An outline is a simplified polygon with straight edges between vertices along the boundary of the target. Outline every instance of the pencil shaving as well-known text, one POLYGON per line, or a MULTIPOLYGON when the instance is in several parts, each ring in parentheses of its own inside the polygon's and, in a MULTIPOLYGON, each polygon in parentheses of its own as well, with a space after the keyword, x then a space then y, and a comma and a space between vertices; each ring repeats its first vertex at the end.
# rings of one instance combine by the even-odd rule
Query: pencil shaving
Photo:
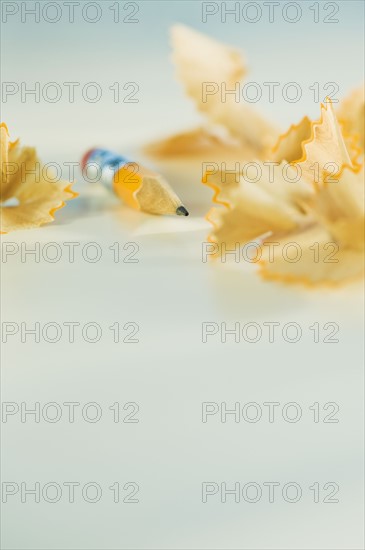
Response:
POLYGON ((311 122, 309 118, 305 116, 298 124, 292 124, 284 134, 280 135, 276 143, 272 149, 270 157, 273 161, 279 161, 277 162, 285 161, 290 163, 297 162, 303 157, 302 143, 310 138, 311 134, 311 122))
POLYGON ((177 68, 177 73, 185 88, 187 93, 194 101, 199 111, 203 112, 211 123, 224 126, 232 136, 236 138, 244 145, 248 144, 259 151, 271 145, 277 134, 276 129, 267 122, 251 108, 237 101, 234 93, 225 94, 223 102, 221 95, 223 89, 232 90, 236 88, 247 71, 240 51, 211 39, 202 34, 182 25, 172 27, 171 34, 173 50, 173 59, 177 68))
POLYGON ((214 229, 210 239, 220 245, 233 245, 238 242, 243 245, 270 232, 283 234, 294 230, 308 222, 309 216, 304 215, 301 204, 313 194, 307 185, 288 185, 283 176, 283 170, 284 164, 279 166, 273 182, 269 166, 257 161, 256 168, 261 175, 259 181, 251 182, 252 174, 249 174, 249 168, 243 167, 241 174, 218 172, 214 174, 206 174, 205 181, 215 192, 214 203, 225 206, 225 208, 213 208, 206 218, 213 224, 214 229))
POLYGON ((363 154, 364 152, 364 143, 365 121, 365 92, 363 86, 351 92, 340 104, 338 111, 338 118, 343 127, 344 133, 354 137, 363 154))
MULTIPOLYGON (((176 67, 178 76, 185 88, 187 95, 192 98, 197 108, 206 118, 209 125, 225 128, 229 137, 235 139, 244 153, 245 158, 251 158, 255 157, 264 158, 268 149, 274 144, 278 134, 277 129, 263 118, 253 109, 236 100, 235 94, 227 93, 223 102, 220 94, 222 89, 230 90, 238 88, 241 80, 246 74, 246 69, 241 52, 237 49, 220 43, 183 25, 174 25, 171 30, 171 37, 173 49, 172 57, 176 67)), ((151 145, 147 150, 152 156, 166 157, 184 154, 188 156, 195 150, 194 156, 197 156, 195 145, 200 149, 202 133, 199 129, 194 132, 173 137, 159 143, 151 145), (186 142, 183 136, 190 140, 190 147, 186 147, 186 142)), ((209 151, 212 160, 216 160, 213 155, 224 156, 229 143, 222 140, 221 149, 217 149, 214 137, 214 129, 205 131, 206 141, 211 142, 213 148, 201 150, 202 154, 209 151)))
POLYGON ((6 124, 1 124, 1 233, 7 233, 15 230, 35 228, 54 220, 54 213, 65 205, 65 201, 73 198, 78 195, 72 191, 70 182, 56 179, 48 170, 44 170, 35 149, 30 147, 21 147, 18 141, 10 142, 6 124), (11 202, 16 204, 10 206, 11 202))
POLYGON ((200 102, 202 87, 202 83, 213 82, 213 83, 224 82, 227 84, 227 90, 231 86, 240 81, 246 73, 246 68, 241 51, 235 48, 224 45, 215 40, 184 25, 174 25, 171 29, 171 40, 173 48, 173 60, 176 66, 178 75, 185 87, 187 94, 198 103, 200 109, 205 111, 205 104, 200 102))
POLYGON ((247 145, 243 146, 240 142, 218 131, 214 128, 208 128, 200 127, 195 129, 177 134, 168 138, 148 145, 144 150, 146 154, 157 159, 164 159, 169 158, 185 160, 187 158, 200 161, 208 158, 217 162, 227 160, 233 160, 239 158, 254 158, 257 153, 254 147, 247 145))
POLYGON ((310 137, 302 142, 303 156, 297 161, 304 179, 314 184, 323 183, 323 177, 326 171, 334 174, 340 171, 344 165, 353 166, 339 125, 335 115, 330 99, 327 104, 321 106, 321 116, 319 120, 312 123, 310 137))
POLYGON ((273 157, 282 161, 276 168, 274 180, 270 179, 267 163, 256 163, 261 178, 252 183, 244 167, 240 175, 225 172, 207 173, 203 181, 215 191, 213 201, 220 207, 215 207, 206 215, 214 228, 208 240, 217 245, 217 254, 221 253, 223 243, 226 247, 238 244, 243 246, 253 240, 262 239, 263 244, 259 261, 260 271, 264 278, 310 285, 325 284, 337 284, 362 276, 364 272, 364 170, 352 162, 330 101, 326 106, 321 105, 321 118, 311 123, 307 117, 280 137, 273 151, 273 157), (300 252, 298 259, 290 262, 284 252, 293 242, 300 252), (295 182, 290 171, 299 170, 300 180, 295 182), (314 179, 313 168, 317 164, 317 180, 314 179))
POLYGON ((299 232, 295 232, 285 237, 278 237, 266 240, 266 246, 262 246, 262 254, 259 264, 260 269, 259 273, 264 279, 286 283, 302 284, 309 287, 320 286, 336 286, 356 280, 363 276, 364 268, 364 255, 353 248, 339 247, 333 239, 333 235, 317 224, 299 232), (288 247, 293 247, 293 242, 302 255, 298 261, 287 261, 287 253, 288 247), (276 250, 270 259, 270 245, 276 250), (271 261, 273 256, 276 261, 271 261))

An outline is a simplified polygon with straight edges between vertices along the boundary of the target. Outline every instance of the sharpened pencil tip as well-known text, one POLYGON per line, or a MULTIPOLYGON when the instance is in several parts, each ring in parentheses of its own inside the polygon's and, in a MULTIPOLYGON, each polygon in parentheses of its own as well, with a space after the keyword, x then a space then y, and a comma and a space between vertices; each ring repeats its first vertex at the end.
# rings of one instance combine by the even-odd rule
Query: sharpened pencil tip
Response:
POLYGON ((184 206, 181 206, 176 209, 176 214, 180 216, 188 216, 189 214, 189 213, 184 206))

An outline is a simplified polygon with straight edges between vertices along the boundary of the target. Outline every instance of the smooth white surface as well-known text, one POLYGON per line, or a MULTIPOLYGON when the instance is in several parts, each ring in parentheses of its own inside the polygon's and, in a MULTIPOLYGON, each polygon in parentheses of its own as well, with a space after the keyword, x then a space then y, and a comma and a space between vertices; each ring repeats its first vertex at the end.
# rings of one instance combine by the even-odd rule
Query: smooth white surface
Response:
POLYGON ((98 504, 85 503, 80 496, 70 505, 66 492, 58 504, 21 502, 19 494, 4 504, 5 548, 361 548, 362 415, 363 400, 361 346, 362 304, 361 285, 336 291, 314 291, 262 282, 255 272, 238 265, 201 263, 201 247, 207 233, 199 218, 156 218, 130 211, 94 190, 59 212, 55 224, 32 232, 18 232, 4 238, 2 242, 26 243, 29 248, 39 242, 41 251, 49 241, 60 245, 64 257, 57 263, 27 261, 22 264, 20 252, 3 264, 2 320, 28 324, 54 322, 62 326, 65 321, 97 322, 104 334, 97 344, 85 343, 76 331, 76 341, 70 345, 65 326, 59 343, 34 343, 31 336, 22 344, 18 333, 3 348, 3 400, 27 404, 57 402, 62 407, 62 417, 58 423, 34 422, 32 415, 22 424, 18 413, 3 424, 3 480, 47 483, 53 481, 98 482, 104 491, 98 504), (283 484, 293 480, 303 487, 303 497, 297 504, 288 504, 279 497, 270 505, 265 494, 259 504, 234 503, 232 495, 224 505, 215 497, 201 504, 201 482, 242 483, 276 481, 283 484), (219 414, 202 423, 202 402, 224 402, 233 409, 235 401, 260 403, 264 415, 258 423, 235 422, 231 415, 225 424, 219 422, 219 414), (255 321, 265 330, 259 343, 234 342, 231 335, 223 345, 218 335, 203 343, 201 335, 203 322, 227 323, 227 327, 255 321), (99 423, 87 423, 78 412, 74 424, 69 424, 65 401, 82 403, 97 402, 104 413, 99 423), (116 481, 140 484, 139 504, 114 504, 109 488, 116 481), (339 504, 314 504, 309 486, 315 482, 340 484, 339 504), (115 321, 139 323, 139 344, 114 343, 110 327, 115 321), (110 405, 134 401, 140 405, 139 424, 113 423, 110 405), (339 344, 314 343, 310 325, 331 322, 339 324, 339 344), (339 424, 314 423, 310 406, 314 403, 337 402, 339 424), (139 263, 114 263, 110 245, 137 242, 139 263), (286 343, 281 336, 281 327, 290 321, 301 325, 304 334, 297 344, 286 343), (296 424, 282 419, 282 404, 298 402, 304 417, 296 424), (103 255, 98 263, 87 263, 79 252, 88 242, 98 243, 103 255), (263 402, 281 402, 274 424, 269 424, 263 402), (269 343, 263 322, 280 322, 277 341, 269 343), (79 242, 73 265, 67 261, 65 242, 79 242))

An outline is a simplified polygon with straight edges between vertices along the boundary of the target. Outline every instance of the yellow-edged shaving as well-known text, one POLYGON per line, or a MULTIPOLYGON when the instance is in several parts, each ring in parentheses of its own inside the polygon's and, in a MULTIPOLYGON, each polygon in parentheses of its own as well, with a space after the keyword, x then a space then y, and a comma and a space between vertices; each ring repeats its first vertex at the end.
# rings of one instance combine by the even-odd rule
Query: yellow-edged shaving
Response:
POLYGON ((291 127, 279 140, 273 153, 282 162, 276 169, 273 183, 265 167, 266 163, 257 163, 261 171, 261 177, 254 183, 247 183, 244 172, 235 175, 222 172, 207 174, 202 180, 214 190, 213 202, 217 205, 208 213, 207 218, 214 226, 209 240, 217 244, 219 250, 224 243, 227 247, 238 243, 242 245, 261 238, 260 272, 264 278, 285 282, 303 283, 310 286, 322 284, 332 285, 351 281, 362 276, 364 272, 364 169, 352 162, 330 101, 326 106, 322 105, 320 120, 312 122, 304 118, 299 125, 291 127), (300 170, 300 180, 294 183, 291 170, 300 170), (298 258, 292 258, 287 252, 289 246, 298 251, 298 258), (317 182, 313 176, 312 165, 317 166, 317 182))
POLYGON ((44 170, 34 148, 20 146, 18 141, 11 144, 5 123, 1 128, 1 212, 1 233, 6 233, 16 230, 34 228, 53 221, 55 212, 65 205, 65 201, 73 198, 78 195, 71 190, 71 183, 58 179, 47 170, 44 170), (16 205, 10 205, 9 201, 13 201, 16 205))

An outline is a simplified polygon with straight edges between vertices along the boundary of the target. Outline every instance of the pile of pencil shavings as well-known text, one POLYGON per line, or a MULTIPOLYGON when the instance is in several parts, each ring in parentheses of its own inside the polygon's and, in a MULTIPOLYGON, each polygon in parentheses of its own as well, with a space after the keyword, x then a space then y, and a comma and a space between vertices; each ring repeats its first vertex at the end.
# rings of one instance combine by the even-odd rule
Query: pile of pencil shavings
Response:
MULTIPOLYGON (((235 94, 226 94, 224 102, 215 90, 214 83, 224 83, 227 90, 232 90, 247 72, 240 52, 181 25, 172 28, 173 58, 185 89, 207 121, 205 126, 153 144, 146 151, 156 158, 166 159, 183 161, 186 170, 190 159, 212 161, 203 178, 203 182, 214 190, 213 207, 206 216, 213 226, 209 239, 214 257, 219 257, 226 249, 258 242, 257 262, 260 274, 265 278, 309 284, 337 284, 364 276, 364 89, 356 90, 341 102, 336 113, 329 99, 321 107, 321 116, 316 122, 305 117, 281 136, 277 128, 250 107, 236 100, 235 94), (225 160, 240 166, 234 173, 223 166, 225 160), (208 84, 213 86, 212 93, 201 94, 208 84)), ((33 228, 53 221, 55 211, 63 207, 66 201, 76 196, 69 183, 50 175, 40 162, 34 148, 21 147, 18 142, 11 142, 6 124, 0 125, 1 180, 1 232, 33 228)))
POLYGON ((264 278, 290 282, 301 282, 309 285, 342 283, 362 277, 364 273, 364 89, 356 90, 340 104, 337 115, 329 98, 322 106, 320 120, 312 121, 306 117, 283 134, 251 108, 237 101, 234 94, 227 94, 223 103, 220 94, 213 93, 207 98, 202 92, 208 84, 222 83, 231 91, 246 72, 240 52, 181 25, 172 28, 173 57, 180 78, 187 92, 207 121, 207 126, 169 138, 151 145, 148 150, 155 158, 164 159, 197 159, 214 161, 231 160, 240 161, 237 172, 223 168, 225 164, 212 163, 212 168, 206 171, 202 181, 214 190, 213 207, 206 216, 213 226, 209 239, 215 256, 219 257, 227 250, 253 242, 258 243, 257 258, 260 273, 264 278), (225 129, 227 137, 221 137, 216 132, 217 124, 225 129))

